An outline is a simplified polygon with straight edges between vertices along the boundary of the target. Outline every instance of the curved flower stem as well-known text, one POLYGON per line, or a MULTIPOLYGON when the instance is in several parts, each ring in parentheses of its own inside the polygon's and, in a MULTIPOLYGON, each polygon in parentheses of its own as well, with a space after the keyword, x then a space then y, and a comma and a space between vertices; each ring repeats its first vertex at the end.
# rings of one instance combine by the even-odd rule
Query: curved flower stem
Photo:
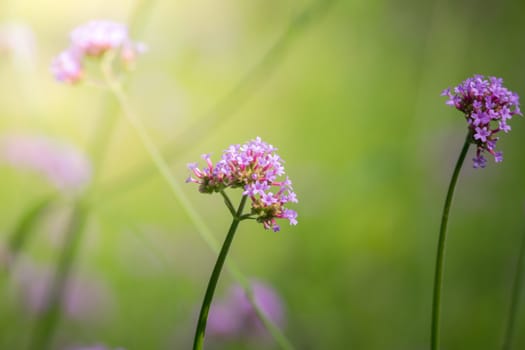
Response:
POLYGON ((519 304, 519 297, 520 297, 523 285, 525 256, 525 232, 524 232, 517 261, 516 270, 514 278, 509 311, 507 323, 504 337, 502 349, 505 350, 510 350, 512 347, 512 343, 515 330, 516 316, 519 304))
POLYGON ((236 212, 231 201, 227 195, 224 191, 223 189, 220 193, 224 199, 225 203, 233 217, 237 216, 236 215, 236 212))
POLYGON ((236 212, 234 216, 226 238, 221 249, 209 281, 200 311, 193 345, 193 350, 202 349, 208 315, 216 286, 224 263, 238 226, 241 220, 240 218, 242 214, 246 202, 247 196, 243 196, 236 212))
POLYGON ((443 210, 437 251, 434 280, 431 331, 431 350, 437 350, 439 346, 439 326, 440 316, 441 296, 443 276, 444 252, 445 252, 446 234, 449 213, 456 185, 459 175, 461 169, 472 139, 472 131, 469 130, 465 139, 465 141, 452 175, 447 194, 443 210))
MULTIPOLYGON (((162 156, 147 133, 142 122, 134 113, 130 106, 120 83, 113 77, 110 65, 106 64, 103 68, 103 72, 106 82, 120 105, 124 115, 131 125, 140 139, 154 164, 162 176, 168 184, 175 198, 186 212, 190 219, 195 225, 200 236, 215 254, 219 252, 219 245, 209 229, 182 190, 177 180, 172 174, 166 161, 162 156)), ((252 306, 256 311, 263 323, 274 339, 282 349, 294 349, 284 335, 261 311, 252 298, 250 301, 252 306)), ((251 290, 247 280, 236 265, 232 261, 227 261, 226 264, 229 271, 235 280, 244 288, 246 293, 250 296, 251 290)))
MULTIPOLYGON (((257 304, 254 297, 253 291, 249 282, 241 273, 231 261, 227 262, 227 266, 234 279, 243 288, 249 302, 254 309, 257 316, 261 321, 263 325, 280 347, 282 350, 293 350, 294 347, 277 326, 270 320, 266 316, 257 304)), ((234 208, 232 202, 224 190, 220 192, 224 199, 227 206, 231 208, 232 217, 234 218, 238 215, 234 208)), ((243 214, 238 217, 239 221, 248 220, 255 220, 251 213, 243 214)))

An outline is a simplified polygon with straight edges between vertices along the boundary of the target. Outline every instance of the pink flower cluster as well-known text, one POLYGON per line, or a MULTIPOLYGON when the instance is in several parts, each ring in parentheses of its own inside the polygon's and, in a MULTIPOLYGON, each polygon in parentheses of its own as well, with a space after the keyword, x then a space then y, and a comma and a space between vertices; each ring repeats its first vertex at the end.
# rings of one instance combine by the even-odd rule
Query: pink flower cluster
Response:
POLYGON ((85 186, 90 180, 92 171, 90 162, 84 155, 75 149, 44 137, 25 135, 12 135, 4 138, 0 143, 0 161, 4 162, 22 170, 31 170, 45 176, 58 188, 62 190, 68 190, 79 189, 85 186))
POLYGON ((196 162, 188 165, 195 177, 189 177, 186 181, 199 184, 199 191, 203 193, 219 192, 229 187, 244 189, 243 195, 248 196, 251 200, 251 214, 255 216, 258 222, 262 223, 266 229, 271 228, 275 231, 279 231, 280 227, 276 222, 277 218, 288 219, 291 225, 297 225, 297 212, 284 207, 285 203, 298 201, 292 187, 292 182, 287 178, 278 182, 278 177, 283 176, 285 173, 281 158, 275 153, 277 149, 257 138, 242 145, 232 145, 224 152, 221 160, 214 166, 209 155, 202 155, 208 166, 201 170, 196 162))
POLYGON ((481 75, 477 75, 467 79, 451 91, 450 87, 442 92, 442 96, 447 96, 448 100, 446 104, 454 107, 464 113, 470 130, 473 136, 472 142, 477 145, 477 149, 476 156, 473 160, 474 168, 484 168, 486 165, 486 159, 482 154, 486 151, 494 157, 496 162, 501 162, 503 159, 503 153, 495 151, 496 144, 499 139, 496 135, 501 131, 508 133, 512 128, 506 123, 515 115, 521 115, 519 100, 519 96, 503 86, 503 79, 489 76, 488 80, 481 75))
POLYGON ((145 49, 144 44, 134 42, 129 38, 128 29, 124 24, 105 20, 94 20, 76 28, 71 34, 71 43, 70 47, 59 54, 52 62, 51 69, 57 80, 68 83, 75 83, 80 81, 83 77, 83 59, 86 57, 100 57, 110 50, 114 50, 118 52, 123 63, 130 63, 134 61, 138 54, 142 53, 145 49))

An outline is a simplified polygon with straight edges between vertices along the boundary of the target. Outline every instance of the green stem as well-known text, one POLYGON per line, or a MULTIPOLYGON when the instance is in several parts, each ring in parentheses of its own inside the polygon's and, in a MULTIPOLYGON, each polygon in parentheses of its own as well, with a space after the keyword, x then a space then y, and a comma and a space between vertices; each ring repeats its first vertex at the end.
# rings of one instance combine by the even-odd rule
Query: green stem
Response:
POLYGON ((233 219, 227 235, 219 254, 209 281, 201 308, 193 344, 193 350, 202 349, 204 339, 207 320, 210 307, 218 280, 227 255, 239 223, 246 202, 247 196, 243 196, 237 211, 233 217, 233 219))
POLYGON ((227 195, 224 191, 223 189, 220 193, 224 199, 225 203, 233 217, 235 217, 236 213, 235 209, 231 201, 227 195))
POLYGON ((513 284, 509 311, 502 349, 505 350, 510 350, 512 346, 513 337, 515 332, 515 327, 516 319, 519 303, 519 298, 521 294, 523 283, 524 274, 525 252, 525 232, 524 232, 519 253, 513 284))
POLYGON ((465 139, 464 144, 456 164, 449 186, 444 206, 443 211, 439 236, 435 269, 433 295, 431 331, 431 350, 437 350, 439 346, 439 328, 440 316, 441 296, 443 277, 444 256, 446 239, 446 233, 449 213, 456 185, 459 175, 461 169, 472 139, 472 131, 469 130, 465 139))
MULTIPOLYGON (((249 302, 254 309, 256 314, 266 329, 282 350, 292 350, 293 347, 289 340, 285 337, 281 330, 267 317, 257 304, 254 297, 253 291, 249 282, 230 259, 226 264, 229 271, 232 275, 234 279, 244 290, 249 302)), ((232 217, 236 218, 237 214, 230 199, 224 190, 220 192, 223 197, 226 204, 230 209, 232 217)), ((250 216, 253 214, 247 213, 239 216, 239 222, 248 219, 255 220, 255 218, 250 216)))
POLYGON ((30 342, 29 349, 40 350, 46 350, 50 348, 52 337, 60 316, 60 307, 64 292, 67 287, 67 283, 73 262, 75 258, 87 217, 87 211, 80 202, 77 202, 67 229, 65 242, 58 262, 52 286, 46 299, 46 309, 44 313, 37 323, 32 337, 30 342))
POLYGON ((241 219, 243 220, 247 219, 250 220, 254 220, 258 219, 254 216, 253 215, 255 214, 248 213, 243 215, 242 215, 241 219))

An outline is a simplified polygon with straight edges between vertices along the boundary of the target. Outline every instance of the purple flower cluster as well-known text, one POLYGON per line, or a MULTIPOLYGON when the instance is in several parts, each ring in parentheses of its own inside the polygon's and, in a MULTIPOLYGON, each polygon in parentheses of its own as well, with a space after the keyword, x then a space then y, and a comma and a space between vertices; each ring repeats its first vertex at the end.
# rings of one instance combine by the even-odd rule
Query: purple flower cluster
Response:
POLYGON ((504 159, 502 153, 495 150, 496 144, 499 139, 496 134, 501 131, 508 133, 512 128, 506 123, 515 115, 522 115, 519 104, 519 96, 515 93, 510 91, 503 86, 503 79, 490 76, 487 81, 482 75, 477 75, 467 79, 451 91, 449 87, 442 92, 442 96, 446 96, 449 98, 446 104, 454 107, 464 113, 469 127, 473 135, 472 142, 477 145, 476 157, 473 160, 474 168, 484 168, 487 161, 483 155, 485 151, 493 155, 496 162, 500 162, 504 159))
POLYGON ((57 80, 68 83, 75 83, 80 81, 83 76, 83 62, 84 57, 100 57, 110 50, 114 50, 118 52, 122 61, 129 64, 134 61, 138 54, 142 53, 145 49, 143 44, 134 42, 129 38, 128 29, 124 24, 105 20, 94 20, 76 28, 71 34, 71 43, 70 47, 59 54, 52 62, 51 69, 57 80))
POLYGON ((275 231, 279 231, 280 227, 276 222, 277 218, 288 219, 291 225, 297 225, 297 213, 290 209, 285 208, 284 205, 289 202, 297 202, 296 195, 293 191, 292 184, 288 178, 279 182, 277 178, 285 174, 281 158, 275 153, 277 149, 257 138, 242 145, 233 145, 223 152, 222 159, 214 166, 209 155, 202 155, 207 164, 203 170, 199 169, 197 163, 188 164, 189 169, 193 172, 195 178, 190 176, 186 181, 200 184, 199 191, 203 193, 219 192, 227 188, 244 188, 243 194, 251 198, 251 214, 255 216, 258 222, 262 223, 266 229, 271 228, 275 231))
MULTIPOLYGON (((233 286, 225 298, 213 304, 210 310, 208 320, 208 334, 216 338, 231 339, 237 339, 244 336, 248 336, 260 338, 268 334, 249 300, 244 290, 238 286, 233 286)), ((285 321, 283 304, 278 294, 269 286, 260 282, 254 282, 252 286, 253 298, 255 303, 261 312, 273 323, 278 326, 282 327, 285 321)))
POLYGON ((81 152, 70 146, 62 144, 50 139, 43 137, 27 135, 8 135, 0 141, 0 163, 4 162, 22 170, 31 170, 45 176, 58 188, 62 190, 77 190, 82 188, 90 181, 92 171, 90 162, 81 152))

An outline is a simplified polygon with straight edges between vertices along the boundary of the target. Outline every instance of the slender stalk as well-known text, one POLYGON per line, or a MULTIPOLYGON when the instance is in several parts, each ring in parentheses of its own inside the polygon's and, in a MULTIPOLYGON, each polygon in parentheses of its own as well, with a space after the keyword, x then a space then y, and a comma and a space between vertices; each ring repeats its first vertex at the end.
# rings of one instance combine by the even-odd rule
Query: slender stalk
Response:
POLYGON ((235 218, 236 212, 231 201, 224 191, 223 189, 220 193, 222 196, 225 202, 225 203, 229 210, 233 217, 234 216, 235 218))
POLYGON ((440 316, 441 296, 443 277, 444 256, 446 239, 446 233, 449 213, 456 185, 459 175, 461 169, 472 139, 472 133, 469 129, 464 144, 459 156, 451 178, 443 210, 438 242, 434 280, 431 329, 431 350, 437 350, 439 347, 439 328, 440 316))
POLYGON ((200 312, 193 344, 193 350, 202 349, 204 339, 207 320, 209 311, 217 283, 228 252, 241 219, 240 219, 246 202, 247 196, 243 196, 239 206, 233 218, 231 225, 216 262, 208 284, 200 312))
MULTIPOLYGON (((249 302, 253 308, 258 318, 259 318, 263 325, 282 350, 292 350, 295 348, 283 333, 263 312, 255 301, 253 290, 248 280, 240 271, 230 258, 226 263, 229 272, 233 277, 234 280, 243 288, 249 302)), ((232 203, 225 191, 220 191, 223 197, 227 206, 233 207, 232 203)), ((251 217, 251 213, 239 215, 239 221, 250 219, 254 220, 255 218, 251 217)), ((231 212, 234 218, 237 214, 234 208, 231 212)))
POLYGON ((36 350, 46 350, 50 348, 53 334, 59 319, 61 302, 64 292, 67 287, 67 283, 73 262, 80 243, 80 239, 84 228, 87 217, 87 212, 81 203, 77 202, 66 232, 66 239, 58 262, 56 271, 49 294, 46 298, 46 309, 43 315, 36 324, 34 332, 30 342, 29 349, 36 350))
POLYGON ((525 268, 524 264, 525 262, 525 232, 524 232, 518 257, 512 290, 508 318, 506 327, 505 331, 502 349, 505 350, 509 350, 512 348, 513 338, 515 331, 515 326, 517 313, 519 305, 519 299, 523 286, 523 280, 525 272, 524 270, 525 268))

